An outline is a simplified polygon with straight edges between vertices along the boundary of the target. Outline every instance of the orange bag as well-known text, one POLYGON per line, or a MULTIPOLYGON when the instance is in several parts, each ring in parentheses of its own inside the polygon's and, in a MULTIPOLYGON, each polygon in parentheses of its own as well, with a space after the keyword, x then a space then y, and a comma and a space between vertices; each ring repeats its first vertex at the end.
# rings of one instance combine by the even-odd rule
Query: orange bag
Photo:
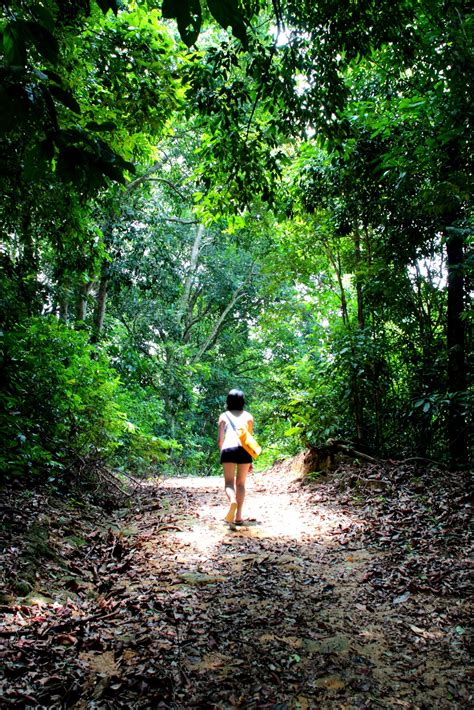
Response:
POLYGON ((261 446, 258 443, 251 433, 248 431, 247 427, 241 427, 237 428, 234 423, 231 419, 226 413, 227 418, 237 435, 241 446, 255 459, 259 456, 262 450, 261 446))
POLYGON ((241 446, 255 459, 258 457, 262 449, 256 440, 246 427, 241 427, 236 430, 241 446))

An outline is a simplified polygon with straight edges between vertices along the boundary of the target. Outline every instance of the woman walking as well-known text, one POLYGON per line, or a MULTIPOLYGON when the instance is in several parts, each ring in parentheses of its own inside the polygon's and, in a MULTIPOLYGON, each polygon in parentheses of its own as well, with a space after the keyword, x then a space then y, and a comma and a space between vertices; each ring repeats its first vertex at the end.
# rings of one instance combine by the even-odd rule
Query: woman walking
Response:
POLYGON ((252 434, 253 424, 253 416, 245 410, 245 400, 243 392, 237 389, 233 389, 228 393, 226 402, 228 408, 219 416, 218 435, 218 443, 221 454, 220 461, 223 466, 225 486, 225 492, 229 501, 230 507, 225 519, 228 523, 242 524, 242 508, 245 496, 245 483, 246 477, 252 465, 253 460, 251 456, 240 444, 237 431, 241 427, 246 427, 252 434))

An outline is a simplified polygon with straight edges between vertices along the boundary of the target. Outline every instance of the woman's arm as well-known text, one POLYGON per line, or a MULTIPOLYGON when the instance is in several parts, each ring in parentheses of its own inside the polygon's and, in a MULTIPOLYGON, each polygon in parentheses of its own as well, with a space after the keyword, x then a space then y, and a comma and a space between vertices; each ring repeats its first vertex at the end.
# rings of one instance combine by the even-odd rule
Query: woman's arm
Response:
POLYGON ((223 420, 219 420, 218 429, 218 444, 219 450, 222 450, 225 434, 225 423, 223 420))

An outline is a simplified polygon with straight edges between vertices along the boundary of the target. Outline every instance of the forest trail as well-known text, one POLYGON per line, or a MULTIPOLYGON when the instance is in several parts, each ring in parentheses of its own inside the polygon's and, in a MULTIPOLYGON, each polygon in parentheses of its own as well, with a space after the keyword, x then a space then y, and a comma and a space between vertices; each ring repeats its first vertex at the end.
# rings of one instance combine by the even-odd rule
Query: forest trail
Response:
MULTIPOLYGON (((83 580, 76 578, 75 592, 52 619, 53 605, 34 612, 21 611, 24 623, 10 617, 10 628, 17 628, 14 644, 22 674, 12 675, 17 692, 8 697, 8 706, 35 706, 87 708, 227 708, 287 710, 369 708, 461 708, 469 705, 463 620, 468 610, 458 595, 448 600, 435 593, 402 591, 394 567, 385 567, 392 551, 369 544, 364 536, 374 527, 374 517, 339 492, 333 480, 304 486, 291 469, 285 466, 249 476, 244 516, 253 520, 241 528, 224 522, 227 507, 221 477, 172 478, 144 485, 135 511, 117 511, 115 528, 102 532, 90 527, 88 550, 75 551, 74 570, 83 569, 83 580)), ((3 656, 10 661, 9 647, 3 647, 3 656)))
POLYGON ((458 694, 462 678, 455 669, 456 637, 448 639, 426 619, 427 608, 409 601, 410 594, 392 595, 380 603, 368 582, 372 568, 384 555, 357 541, 357 530, 367 526, 359 510, 330 496, 324 484, 308 489, 301 486, 294 473, 274 471, 249 477, 244 515, 251 520, 242 528, 222 522, 227 509, 220 478, 168 479, 162 489, 173 508, 158 522, 152 512, 141 519, 141 530, 155 530, 144 545, 149 563, 157 569, 158 589, 152 574, 149 581, 163 604, 169 609, 170 593, 175 605, 167 633, 173 641, 175 682, 181 687, 179 707, 301 708, 402 707, 458 707, 452 689, 458 694), (179 530, 166 529, 171 517, 179 530), (163 573, 167 576, 168 589, 162 587, 163 573), (343 537, 349 530, 354 542, 343 537))

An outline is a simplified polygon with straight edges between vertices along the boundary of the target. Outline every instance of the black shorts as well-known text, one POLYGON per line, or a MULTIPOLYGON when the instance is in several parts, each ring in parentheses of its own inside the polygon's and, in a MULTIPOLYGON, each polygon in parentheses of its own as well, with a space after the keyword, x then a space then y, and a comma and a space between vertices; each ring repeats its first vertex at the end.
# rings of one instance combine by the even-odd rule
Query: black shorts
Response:
POLYGON ((221 451, 220 463, 234 463, 238 464, 243 463, 252 463, 253 459, 251 455, 241 446, 236 447, 228 448, 221 451))

